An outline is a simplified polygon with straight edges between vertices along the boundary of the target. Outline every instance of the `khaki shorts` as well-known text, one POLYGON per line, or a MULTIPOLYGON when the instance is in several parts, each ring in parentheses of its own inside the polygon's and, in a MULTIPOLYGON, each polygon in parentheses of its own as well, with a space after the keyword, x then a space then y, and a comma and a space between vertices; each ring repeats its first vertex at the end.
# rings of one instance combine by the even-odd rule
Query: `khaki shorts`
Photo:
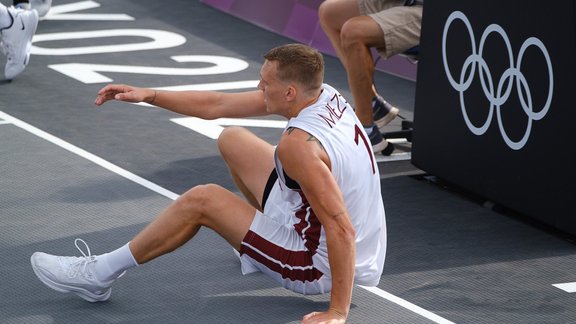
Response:
POLYGON ((366 15, 372 18, 380 27, 384 34, 385 47, 377 48, 379 54, 384 58, 388 58, 392 56, 403 52, 419 44, 420 38, 422 14, 422 5, 404 6, 405 0, 359 0, 359 10, 361 15, 366 15))

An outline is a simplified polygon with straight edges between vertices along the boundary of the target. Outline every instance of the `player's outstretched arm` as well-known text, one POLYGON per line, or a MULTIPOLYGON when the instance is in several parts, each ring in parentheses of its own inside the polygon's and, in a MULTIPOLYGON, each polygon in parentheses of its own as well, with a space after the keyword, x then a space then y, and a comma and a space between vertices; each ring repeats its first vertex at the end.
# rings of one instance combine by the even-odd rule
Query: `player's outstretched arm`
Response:
POLYGON ((262 91, 259 90, 235 93, 228 93, 212 91, 175 91, 159 90, 148 88, 142 88, 119 84, 111 84, 106 86, 99 91, 95 100, 95 104, 100 106, 109 101, 114 100, 134 103, 143 102, 185 115, 197 117, 205 119, 212 119, 224 117, 236 118, 243 117, 268 115, 262 91))

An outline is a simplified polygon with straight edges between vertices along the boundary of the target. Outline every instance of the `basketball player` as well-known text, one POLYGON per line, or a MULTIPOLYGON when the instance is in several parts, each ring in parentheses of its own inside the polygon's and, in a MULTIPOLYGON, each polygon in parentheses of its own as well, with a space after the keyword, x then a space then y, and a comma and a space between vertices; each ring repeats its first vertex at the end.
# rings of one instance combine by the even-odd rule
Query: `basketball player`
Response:
POLYGON ((258 90, 238 93, 202 91, 170 92, 120 85, 108 85, 99 91, 95 104, 101 105, 110 100, 145 102, 182 114, 207 119, 258 116, 277 114, 289 120, 276 148, 241 127, 227 127, 218 138, 218 146, 235 183, 247 200, 219 186, 212 184, 197 186, 184 193, 127 244, 107 254, 92 256, 89 251, 82 257, 63 257, 37 252, 32 255, 31 262, 35 273, 43 283, 60 292, 72 292, 91 302, 107 300, 110 296, 111 286, 125 271, 173 251, 193 238, 202 226, 213 229, 239 252, 243 274, 259 270, 275 279, 283 287, 304 294, 332 293, 329 309, 304 315, 303 323, 344 323, 349 315, 353 284, 377 286, 383 269, 386 246, 385 215, 380 187, 380 178, 368 138, 352 108, 336 90, 323 82, 324 62, 319 52, 305 45, 289 44, 272 49, 265 55, 258 90))

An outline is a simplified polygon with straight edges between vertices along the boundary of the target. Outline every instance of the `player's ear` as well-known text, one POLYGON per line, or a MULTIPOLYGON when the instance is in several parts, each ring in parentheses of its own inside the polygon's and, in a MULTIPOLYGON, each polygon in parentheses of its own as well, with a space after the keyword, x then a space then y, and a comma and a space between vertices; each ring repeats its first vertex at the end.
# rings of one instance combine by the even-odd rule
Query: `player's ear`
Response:
POLYGON ((289 85, 286 90, 285 95, 287 101, 294 101, 297 95, 297 89, 295 86, 291 85, 289 85))

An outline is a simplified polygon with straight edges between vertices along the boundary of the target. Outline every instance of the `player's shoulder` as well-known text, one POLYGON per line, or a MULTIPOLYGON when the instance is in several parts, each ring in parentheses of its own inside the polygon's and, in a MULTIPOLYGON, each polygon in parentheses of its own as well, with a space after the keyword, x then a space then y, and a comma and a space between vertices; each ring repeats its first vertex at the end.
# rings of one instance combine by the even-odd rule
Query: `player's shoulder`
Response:
POLYGON ((311 134, 304 130, 296 127, 289 127, 283 135, 277 147, 277 153, 279 158, 284 161, 290 160, 293 161, 303 161, 312 159, 315 157, 319 157, 319 155, 324 149, 320 141, 311 134))
POLYGON ((311 135, 306 131, 300 128, 291 126, 287 128, 280 139, 278 145, 278 149, 283 150, 297 150, 302 146, 302 142, 306 140, 311 135))

